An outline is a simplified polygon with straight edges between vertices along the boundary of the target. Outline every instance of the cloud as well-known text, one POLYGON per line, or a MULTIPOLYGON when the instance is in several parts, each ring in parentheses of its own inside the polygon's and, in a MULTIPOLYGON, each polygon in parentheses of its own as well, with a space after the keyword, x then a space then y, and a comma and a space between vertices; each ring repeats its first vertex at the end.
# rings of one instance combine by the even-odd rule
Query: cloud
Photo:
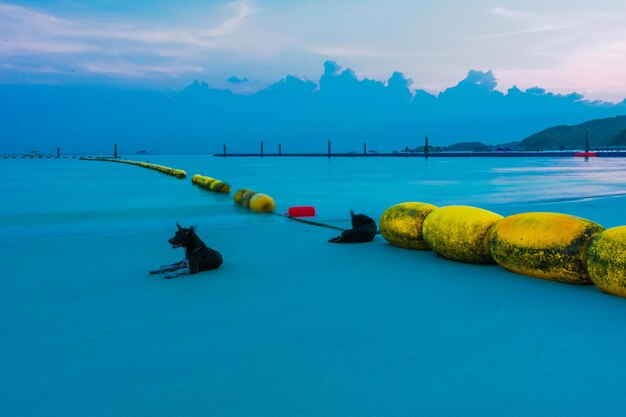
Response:
POLYGON ((204 36, 213 37, 222 37, 230 35, 242 26, 247 18, 258 12, 259 11, 245 1, 236 1, 225 6, 225 9, 234 11, 234 16, 231 17, 225 20, 215 27, 200 33, 204 36))
POLYGON ((318 55, 330 57, 353 58, 393 58, 401 56, 401 54, 367 48, 348 46, 312 46, 310 49, 311 52, 318 55))
POLYGON ((554 26, 550 25, 540 27, 532 28, 521 30, 496 33, 473 37, 468 39, 468 41, 477 40, 498 38, 510 36, 530 34, 542 32, 546 32, 558 30, 565 29, 565 27, 554 26))
POLYGON ((134 78, 149 75, 162 74, 169 75, 174 77, 181 73, 199 73, 205 69, 200 66, 193 66, 181 65, 175 66, 169 65, 165 66, 138 64, 121 61, 107 62, 95 61, 88 61, 80 64, 78 67, 90 73, 108 75, 119 75, 134 78))
POLYGON ((493 39, 498 38, 531 34, 561 30, 568 28, 568 25, 558 24, 554 24, 552 20, 547 15, 518 10, 514 10, 502 7, 497 7, 489 10, 489 13, 504 18, 509 24, 514 23, 517 25, 526 26, 526 28, 520 29, 486 34, 472 37, 467 39, 469 41, 493 39))
POLYGON ((496 7, 492 9, 491 8, 490 13, 497 15, 511 17, 516 17, 527 16, 527 13, 526 13, 519 11, 513 10, 503 7, 496 7))
POLYGON ((239 84, 248 82, 249 81, 248 78, 244 77, 243 78, 239 78, 235 76, 230 76, 226 81, 229 83, 239 84))
POLYGON ((471 69, 463 82, 480 86, 488 90, 489 91, 493 91, 497 85, 497 81, 491 70, 484 72, 476 70, 471 69))
POLYGON ((236 33, 245 29, 245 21, 257 11, 246 1, 235 1, 215 10, 217 15, 224 16, 208 29, 206 23, 191 25, 164 25, 158 22, 127 19, 120 17, 115 19, 79 18, 64 18, 36 9, 0 2, 0 59, 6 63, 13 57, 30 55, 43 57, 52 54, 66 55, 68 67, 77 66, 98 74, 103 73, 135 76, 143 70, 147 73, 167 73, 169 67, 173 73, 187 69, 192 72, 198 71, 200 61, 206 60, 207 53, 227 50, 237 44, 236 33), (114 68, 110 65, 93 64, 114 56, 119 68, 114 68), (132 63, 138 60, 147 61, 142 64, 132 63))

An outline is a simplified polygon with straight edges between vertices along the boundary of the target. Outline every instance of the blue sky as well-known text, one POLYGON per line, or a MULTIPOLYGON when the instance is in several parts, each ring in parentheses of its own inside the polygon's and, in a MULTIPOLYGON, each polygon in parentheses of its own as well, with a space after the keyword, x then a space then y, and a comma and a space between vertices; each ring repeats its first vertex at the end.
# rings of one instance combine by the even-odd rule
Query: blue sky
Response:
POLYGON ((361 77, 385 80, 395 71, 400 71, 413 80, 413 87, 437 93, 464 78, 469 69, 492 70, 502 91, 514 85, 524 88, 539 86, 558 93, 580 92, 590 99, 620 101, 626 97, 626 2, 622 0, 598 0, 504 1, 476 0, 471 2, 404 0, 372 1, 308 1, 249 0, 235 1, 56 1, 0 2, 0 83, 37 83, 111 85, 127 87, 178 89, 198 78, 215 87, 227 87, 240 92, 255 91, 289 74, 318 81, 324 60, 333 60, 353 69, 361 77))

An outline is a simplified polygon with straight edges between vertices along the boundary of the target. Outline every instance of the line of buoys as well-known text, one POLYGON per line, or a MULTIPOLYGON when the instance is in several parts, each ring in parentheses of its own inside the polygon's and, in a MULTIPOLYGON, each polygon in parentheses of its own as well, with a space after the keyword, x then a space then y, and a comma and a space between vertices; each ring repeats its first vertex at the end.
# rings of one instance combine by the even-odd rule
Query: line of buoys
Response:
POLYGON ((192 178, 192 184, 196 185, 202 188, 212 191, 220 193, 230 193, 231 189, 230 185, 225 182, 207 176, 203 176, 199 174, 195 174, 192 178))
POLYGON ((449 206, 438 208, 428 203, 408 202, 395 205, 385 210, 380 219, 380 232, 391 245, 413 249, 431 249, 443 257, 463 262, 476 263, 496 263, 508 270, 532 277, 568 283, 583 284, 594 284, 607 293, 626 297, 626 225, 605 230, 602 226, 590 220, 562 213, 534 212, 522 213, 506 217, 480 208, 465 206, 449 206))
POLYGON ((260 213, 270 213, 274 212, 275 206, 275 202, 270 196, 247 189, 240 189, 234 194, 233 199, 235 203, 247 208, 249 208, 255 212, 260 213))
POLYGON ((129 160, 108 158, 90 157, 81 157, 80 160, 114 162, 127 164, 155 170, 165 174, 173 176, 177 178, 182 179, 186 178, 186 172, 183 170, 160 165, 143 162, 129 160))

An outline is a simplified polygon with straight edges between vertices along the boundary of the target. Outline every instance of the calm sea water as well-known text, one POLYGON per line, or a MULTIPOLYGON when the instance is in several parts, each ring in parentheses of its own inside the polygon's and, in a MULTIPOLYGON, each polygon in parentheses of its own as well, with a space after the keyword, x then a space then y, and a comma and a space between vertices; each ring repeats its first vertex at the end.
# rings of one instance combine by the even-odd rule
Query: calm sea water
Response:
POLYGON ((380 236, 367 245, 333 245, 326 243, 337 231, 295 224, 277 216, 255 214, 234 205, 231 198, 192 187, 190 177, 197 172, 273 196, 279 213, 294 205, 315 205, 319 221, 347 226, 349 208, 377 217, 387 208, 402 201, 422 201, 439 205, 466 204, 490 209, 504 215, 527 211, 557 211, 588 217, 608 227, 626 224, 623 214, 626 198, 626 159, 471 158, 432 159, 218 158, 206 155, 154 155, 140 159, 186 170, 189 176, 184 181, 136 166, 71 159, 0 160, 0 266, 0 335, 0 408, 2 416, 269 416, 453 416, 476 417, 621 416, 626 405, 623 390, 626 300, 601 293, 592 286, 575 286, 524 277, 496 266, 472 265, 444 260, 429 251, 412 251, 391 247, 380 236), (176 221, 198 225, 203 240, 223 253, 225 264, 218 270, 170 281, 147 273, 151 268, 180 259, 182 252, 167 245, 176 221))
POLYGON ((353 209, 377 217, 389 206, 405 201, 421 201, 439 205, 474 205, 507 214, 540 205, 573 202, 624 195, 626 191, 626 159, 614 158, 434 158, 428 160, 413 158, 221 158, 210 155, 153 155, 149 156, 128 156, 128 159, 143 160, 186 170, 189 178, 182 180, 131 165, 68 159, 16 159, 0 160, 0 192, 7 204, 0 205, 0 237, 11 238, 88 233, 106 233, 129 228, 152 228, 174 219, 188 223, 211 217, 217 224, 270 221, 266 216, 252 216, 234 207, 229 196, 208 192, 191 186, 190 177, 197 173, 227 181, 233 189, 248 188, 268 194, 276 200, 278 213, 294 205, 314 205, 319 219, 330 222, 345 220, 348 210, 353 209))

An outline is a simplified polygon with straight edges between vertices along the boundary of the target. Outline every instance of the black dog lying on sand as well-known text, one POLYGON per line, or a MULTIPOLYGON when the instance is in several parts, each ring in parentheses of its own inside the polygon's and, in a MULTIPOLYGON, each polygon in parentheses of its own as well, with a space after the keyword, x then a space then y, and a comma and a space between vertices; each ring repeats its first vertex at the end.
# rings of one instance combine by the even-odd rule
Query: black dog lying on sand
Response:
POLYGON ((175 234, 168 242, 175 248, 181 247, 185 248, 185 259, 177 263, 163 266, 159 269, 150 271, 150 274, 158 274, 167 272, 171 272, 164 277, 167 279, 173 278, 178 276, 216 269, 220 267, 223 262, 221 254, 215 250, 208 247, 196 234, 193 226, 189 228, 184 228, 176 223, 178 229, 175 234))
POLYGON ((377 232, 377 227, 375 221, 371 218, 363 214, 355 214, 351 209, 351 218, 352 228, 344 231, 338 236, 329 240, 330 243, 359 243, 372 241, 377 232))

